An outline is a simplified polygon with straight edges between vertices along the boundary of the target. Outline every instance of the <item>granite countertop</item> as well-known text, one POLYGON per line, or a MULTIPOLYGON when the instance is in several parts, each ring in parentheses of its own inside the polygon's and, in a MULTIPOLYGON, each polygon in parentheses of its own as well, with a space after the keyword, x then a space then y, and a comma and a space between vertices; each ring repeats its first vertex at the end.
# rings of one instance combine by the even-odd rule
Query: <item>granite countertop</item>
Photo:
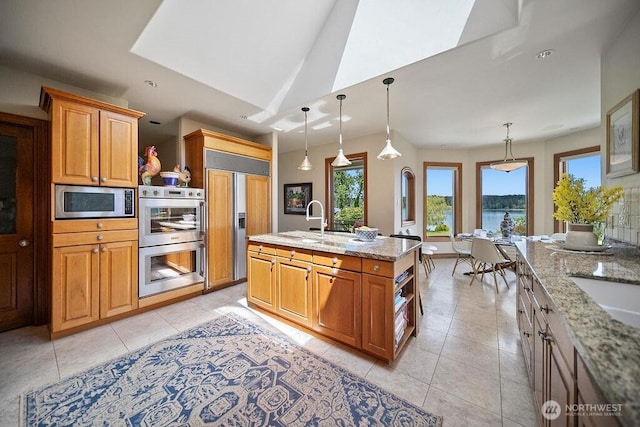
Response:
POLYGON ((614 247, 608 250, 614 254, 581 254, 555 250, 547 244, 541 242, 523 241, 516 244, 518 250, 548 293, 555 308, 571 337, 576 348, 603 394, 613 404, 621 404, 624 424, 636 426, 640 424, 640 329, 622 323, 614 319, 571 280, 569 276, 603 279, 640 285, 640 257, 636 248, 614 247))
POLYGON ((280 233, 255 235, 249 237, 249 241, 325 252, 395 262, 407 253, 421 247, 421 242, 413 240, 379 236, 372 242, 365 242, 357 240, 355 234, 336 232, 325 232, 324 239, 320 239, 320 232, 296 231, 289 231, 280 233))

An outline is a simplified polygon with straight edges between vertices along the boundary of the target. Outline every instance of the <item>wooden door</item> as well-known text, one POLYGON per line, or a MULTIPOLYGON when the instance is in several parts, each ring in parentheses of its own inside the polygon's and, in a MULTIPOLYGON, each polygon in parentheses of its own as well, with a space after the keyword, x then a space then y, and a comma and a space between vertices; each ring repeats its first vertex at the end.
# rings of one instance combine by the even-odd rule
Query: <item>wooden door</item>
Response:
POLYGON ((25 127, 0 124, 0 198, 0 331, 7 330, 31 324, 34 317, 34 219, 33 214, 34 206, 34 171, 38 168, 34 163, 34 146, 33 133, 25 127))
POLYGON ((548 390, 546 394, 545 401, 551 399, 559 404, 560 417, 554 419, 549 422, 550 426, 560 426, 569 427, 574 425, 575 421, 575 417, 567 415, 565 408, 569 405, 574 403, 574 389, 575 383, 570 370, 560 352, 558 345, 555 343, 553 334, 550 329, 547 336, 541 338, 545 340, 548 348, 548 356, 547 360, 548 366, 548 390))
POLYGON ((219 285, 228 283, 233 280, 233 198, 232 173, 215 170, 207 170, 207 201, 208 205, 207 226, 207 257, 208 263, 207 278, 207 289, 219 285))
POLYGON ((52 333, 93 322, 99 319, 99 245, 80 245, 78 246, 58 247, 53 249, 52 287, 54 291, 52 297, 51 329, 52 333))
POLYGON ((312 293, 311 284, 312 284, 311 263, 287 259, 278 257, 276 263, 276 311, 282 316, 288 319, 306 326, 311 326, 312 293))
POLYGON ((101 244, 100 253, 100 317, 104 318, 127 312, 136 309, 138 305, 138 241, 125 241, 105 244, 101 244))
MULTIPOLYGON (((76 103, 59 100, 54 100, 51 112, 52 176, 52 182, 82 185, 99 185, 99 154, 98 150, 99 124, 99 109, 76 103)), ((123 163, 124 158, 118 160, 123 163)))
POLYGON ((136 187, 138 180, 137 166, 138 150, 138 119, 109 111, 100 111, 100 185, 119 187, 136 187))
POLYGON ((361 275, 358 273, 327 267, 314 266, 313 301, 313 329, 325 335, 357 348, 361 347, 361 326, 362 322, 361 307, 361 275))
POLYGON ((265 176, 246 175, 246 237, 254 235, 271 233, 271 199, 270 178, 265 176))
POLYGON ((247 273, 247 301, 270 311, 275 311, 275 274, 274 270, 276 261, 274 256, 264 255, 252 252, 248 252, 247 273))
POLYGON ((393 279, 367 274, 362 274, 362 348, 372 353, 388 359, 392 358, 394 350, 393 346, 394 320, 394 308, 393 279))

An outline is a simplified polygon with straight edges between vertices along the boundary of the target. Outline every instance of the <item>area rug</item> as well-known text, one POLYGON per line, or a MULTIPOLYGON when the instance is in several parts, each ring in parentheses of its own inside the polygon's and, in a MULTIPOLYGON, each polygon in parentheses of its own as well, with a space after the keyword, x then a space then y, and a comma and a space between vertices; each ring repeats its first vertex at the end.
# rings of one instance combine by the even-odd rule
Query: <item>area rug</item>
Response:
POLYGON ((224 316, 50 385, 26 393, 22 399, 22 423, 27 426, 197 426, 201 425, 230 426, 442 426, 442 417, 435 416, 296 345, 283 336, 265 329, 245 319, 231 315, 224 316))

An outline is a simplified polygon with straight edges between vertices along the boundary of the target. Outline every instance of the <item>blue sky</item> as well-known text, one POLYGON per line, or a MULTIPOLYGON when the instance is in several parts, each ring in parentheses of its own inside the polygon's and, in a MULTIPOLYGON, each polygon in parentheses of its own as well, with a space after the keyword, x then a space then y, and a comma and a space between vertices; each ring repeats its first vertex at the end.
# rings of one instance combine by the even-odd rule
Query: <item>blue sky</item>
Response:
MULTIPOLYGON (((522 168, 508 173, 486 169, 483 172, 483 193, 493 195, 525 194, 525 176, 526 168, 522 168)), ((600 156, 596 155, 570 160, 568 163, 568 172, 576 176, 585 178, 587 187, 598 186, 602 183, 600 175, 601 169, 600 156)), ((452 196, 452 174, 451 170, 441 169, 429 169, 427 184, 427 193, 435 195, 452 196)))

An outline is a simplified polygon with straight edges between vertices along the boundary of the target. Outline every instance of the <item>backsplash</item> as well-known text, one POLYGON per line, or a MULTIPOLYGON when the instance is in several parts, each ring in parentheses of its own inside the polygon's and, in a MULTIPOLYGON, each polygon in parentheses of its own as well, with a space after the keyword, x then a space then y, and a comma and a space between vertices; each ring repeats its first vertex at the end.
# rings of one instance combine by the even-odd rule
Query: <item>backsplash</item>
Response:
POLYGON ((608 238, 632 244, 636 246, 640 246, 640 187, 625 187, 625 196, 615 203, 612 209, 611 215, 606 223, 605 236, 608 238))

